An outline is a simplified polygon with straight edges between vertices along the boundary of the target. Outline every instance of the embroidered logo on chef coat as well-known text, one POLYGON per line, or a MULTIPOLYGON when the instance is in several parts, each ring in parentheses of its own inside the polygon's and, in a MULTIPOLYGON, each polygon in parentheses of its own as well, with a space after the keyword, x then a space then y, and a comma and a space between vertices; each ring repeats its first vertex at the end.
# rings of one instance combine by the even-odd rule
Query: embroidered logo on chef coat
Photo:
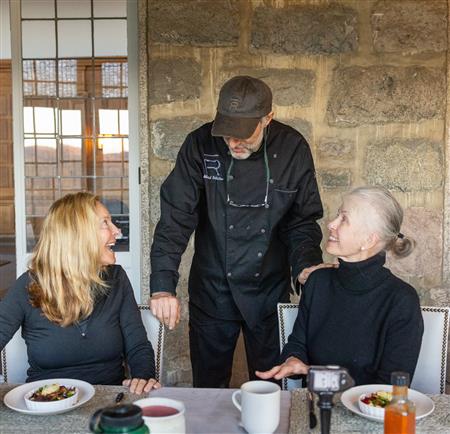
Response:
POLYGON ((223 176, 221 173, 221 169, 222 165, 220 161, 217 157, 219 155, 212 155, 204 154, 204 162, 205 172, 203 176, 204 179, 220 181, 224 180, 223 176))

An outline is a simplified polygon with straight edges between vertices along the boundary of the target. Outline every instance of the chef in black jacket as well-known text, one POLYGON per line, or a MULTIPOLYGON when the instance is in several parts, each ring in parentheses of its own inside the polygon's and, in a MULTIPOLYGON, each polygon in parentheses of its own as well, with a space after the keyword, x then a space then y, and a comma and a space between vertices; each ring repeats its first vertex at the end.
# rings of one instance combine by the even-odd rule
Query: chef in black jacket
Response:
POLYGON ((247 76, 237 76, 226 82, 220 92, 215 121, 202 126, 188 135, 179 152, 175 167, 161 187, 161 218, 155 230, 151 252, 150 305, 154 314, 171 329, 179 322, 181 305, 176 295, 179 263, 191 235, 195 229, 195 251, 189 277, 189 305, 190 347, 194 387, 228 387, 234 351, 241 328, 244 336, 250 379, 254 378, 254 370, 267 370, 277 360, 278 342, 277 302, 288 302, 291 283, 303 283, 313 269, 324 266, 320 246, 322 235, 317 221, 323 214, 311 153, 307 141, 296 130, 273 119, 271 90, 263 81, 247 76))

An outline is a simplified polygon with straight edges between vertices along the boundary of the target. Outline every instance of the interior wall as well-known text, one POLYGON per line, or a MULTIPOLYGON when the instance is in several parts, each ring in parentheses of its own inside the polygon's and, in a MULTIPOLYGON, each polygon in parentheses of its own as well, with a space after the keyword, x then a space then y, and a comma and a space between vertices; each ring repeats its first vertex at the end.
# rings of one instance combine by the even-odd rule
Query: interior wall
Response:
MULTIPOLYGON (((446 174, 445 130, 447 83, 447 0, 344 0, 340 1, 312 0, 148 0, 145 30, 145 56, 147 88, 148 140, 148 182, 149 224, 152 231, 159 218, 159 187, 174 165, 177 152, 187 132, 213 118, 219 89, 225 80, 237 74, 249 74, 264 79, 273 89, 275 118, 296 127, 308 140, 314 157, 325 214, 321 223, 326 236, 325 223, 336 211, 343 193, 359 185, 384 185, 392 191, 406 211, 402 232, 416 239, 418 247, 411 256, 402 260, 388 259, 392 271, 416 287, 424 305, 448 304, 447 276, 443 272, 443 242, 448 224, 444 225, 444 205, 446 174)), ((183 320, 176 330, 168 333, 165 351, 165 385, 182 385, 190 383, 187 318, 187 278, 193 247, 191 242, 183 259, 178 293, 183 301, 183 320)), ((236 359, 237 367, 233 381, 236 385, 246 379, 244 357, 241 349, 236 359)))

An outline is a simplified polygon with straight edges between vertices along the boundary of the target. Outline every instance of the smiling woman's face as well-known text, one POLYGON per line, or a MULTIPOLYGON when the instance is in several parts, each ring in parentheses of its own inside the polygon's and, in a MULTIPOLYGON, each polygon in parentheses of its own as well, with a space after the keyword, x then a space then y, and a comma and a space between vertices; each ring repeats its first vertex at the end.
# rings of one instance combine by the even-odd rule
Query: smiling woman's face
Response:
POLYGON ((368 206, 363 203, 357 198, 347 197, 344 200, 335 219, 328 223, 329 237, 326 244, 326 249, 328 253, 349 262, 354 262, 363 260, 367 258, 367 251, 363 248, 368 236, 368 230, 365 223, 370 217, 370 213, 368 213, 368 206))
POLYGON ((96 208, 96 213, 98 217, 98 223, 99 237, 101 245, 100 250, 100 260, 102 265, 110 265, 115 264, 116 260, 115 252, 112 249, 116 242, 116 238, 120 235, 120 231, 112 222, 110 213, 104 205, 100 203, 97 203, 96 208))

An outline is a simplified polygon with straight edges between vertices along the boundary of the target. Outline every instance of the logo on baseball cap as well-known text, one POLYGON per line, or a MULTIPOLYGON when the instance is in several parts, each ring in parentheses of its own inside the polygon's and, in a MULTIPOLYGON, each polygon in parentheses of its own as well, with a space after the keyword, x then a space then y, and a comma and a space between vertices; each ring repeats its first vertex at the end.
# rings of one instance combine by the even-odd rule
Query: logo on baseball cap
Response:
POLYGON ((272 109, 272 93, 269 87, 262 80, 248 76, 236 76, 227 81, 220 90, 216 116, 212 128, 212 136, 232 137, 241 139, 245 139, 251 137, 262 117, 270 113, 272 109))

